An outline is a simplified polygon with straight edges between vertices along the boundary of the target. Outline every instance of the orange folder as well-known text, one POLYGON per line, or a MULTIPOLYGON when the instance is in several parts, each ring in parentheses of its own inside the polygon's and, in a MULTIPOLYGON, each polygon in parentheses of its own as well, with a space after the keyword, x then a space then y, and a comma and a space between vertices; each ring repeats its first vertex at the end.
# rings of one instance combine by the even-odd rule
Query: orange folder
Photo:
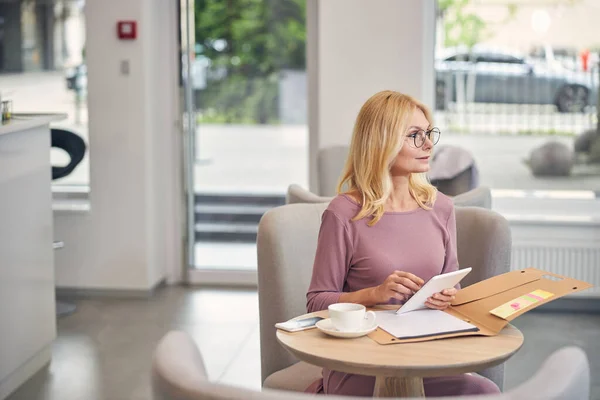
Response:
POLYGON ((532 268, 508 272, 471 285, 458 291, 452 304, 445 312, 455 317, 465 321, 480 329, 476 332, 462 332, 434 335, 409 339, 398 339, 386 331, 380 328, 368 335, 379 344, 389 344, 426 341, 453 337, 477 335, 490 336, 496 335, 511 321, 521 315, 535 308, 564 296, 593 287, 589 283, 532 268))

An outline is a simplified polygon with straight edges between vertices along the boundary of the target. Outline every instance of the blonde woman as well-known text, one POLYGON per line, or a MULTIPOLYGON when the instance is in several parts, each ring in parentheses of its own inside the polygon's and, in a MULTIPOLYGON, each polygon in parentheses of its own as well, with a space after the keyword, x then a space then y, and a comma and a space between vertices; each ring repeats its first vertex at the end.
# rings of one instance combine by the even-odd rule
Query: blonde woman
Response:
MULTIPOLYGON (((383 91, 372 96, 361 108, 356 121, 347 161, 338 189, 339 195, 334 198, 323 215, 311 282, 307 295, 307 312, 327 309, 330 304, 341 302, 359 303, 367 306, 402 303, 434 275, 458 270, 455 214, 452 201, 433 187, 425 177, 433 147, 439 139, 440 131, 433 126, 430 112, 424 105, 409 96, 393 91, 383 91)), ((480 375, 465 375, 424 379, 425 395, 433 396, 498 393, 500 389, 492 382, 480 375)), ((313 383, 306 391, 316 393, 373 396, 375 377, 348 374, 323 369, 323 378, 313 383)), ((449 305, 456 293, 456 288, 449 288, 432 296, 427 303, 428 307, 443 310, 449 305)))

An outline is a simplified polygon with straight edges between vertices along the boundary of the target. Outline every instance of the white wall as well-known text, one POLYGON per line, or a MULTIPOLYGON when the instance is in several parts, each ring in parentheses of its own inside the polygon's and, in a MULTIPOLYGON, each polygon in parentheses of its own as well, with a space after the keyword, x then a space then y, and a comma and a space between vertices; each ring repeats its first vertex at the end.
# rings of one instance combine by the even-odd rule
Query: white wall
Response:
POLYGON ((151 189, 149 193, 150 211, 156 219, 153 228, 148 231, 149 255, 149 262, 153 264, 151 282, 155 282, 165 277, 165 270, 170 281, 180 280, 184 265, 182 232, 184 228, 183 222, 184 210, 182 182, 182 152, 181 148, 180 113, 178 94, 179 70, 177 37, 179 18, 174 1, 153 0, 145 2, 146 19, 152 22, 146 26, 145 33, 149 39, 144 41, 146 61, 150 71, 145 76, 148 93, 145 115, 152 117, 148 131, 153 131, 152 140, 148 140, 150 157, 146 157, 146 178, 151 189))
POLYGON ((86 5, 86 53, 88 65, 91 211, 87 213, 55 212, 55 239, 65 241, 65 248, 56 256, 56 278, 58 287, 137 290, 147 290, 166 277, 176 279, 182 269, 182 202, 180 134, 177 125, 179 113, 178 78, 177 16, 175 2, 156 0, 87 0, 86 5), (136 20, 138 24, 138 39, 134 41, 119 41, 116 36, 116 23, 120 20, 136 20), (129 74, 122 74, 122 62, 129 63, 129 74))
POLYGON ((434 104, 434 76, 435 0, 379 0, 375 1, 353 0, 307 0, 307 68, 309 75, 310 187, 314 191, 318 191, 315 172, 317 150, 328 146, 349 143, 355 119, 362 104, 372 95, 381 90, 389 89, 403 92, 414 96, 430 106, 434 104))

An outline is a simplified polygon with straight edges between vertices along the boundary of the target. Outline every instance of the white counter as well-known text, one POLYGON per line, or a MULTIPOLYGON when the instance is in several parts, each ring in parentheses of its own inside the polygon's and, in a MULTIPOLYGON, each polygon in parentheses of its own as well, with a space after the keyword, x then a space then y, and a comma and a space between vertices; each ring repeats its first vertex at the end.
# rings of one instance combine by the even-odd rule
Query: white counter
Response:
POLYGON ((31 376, 51 361, 51 344, 56 336, 53 237, 49 122, 65 117, 61 115, 15 115, 15 119, 6 124, 0 125, 0 344, 0 400, 5 398, 31 376))
POLYGON ((50 122, 59 121, 67 118, 66 114, 26 114, 20 113, 18 114, 13 114, 13 118, 9 121, 4 123, 0 123, 0 136, 7 134, 21 132, 29 129, 43 126, 47 127, 50 122))

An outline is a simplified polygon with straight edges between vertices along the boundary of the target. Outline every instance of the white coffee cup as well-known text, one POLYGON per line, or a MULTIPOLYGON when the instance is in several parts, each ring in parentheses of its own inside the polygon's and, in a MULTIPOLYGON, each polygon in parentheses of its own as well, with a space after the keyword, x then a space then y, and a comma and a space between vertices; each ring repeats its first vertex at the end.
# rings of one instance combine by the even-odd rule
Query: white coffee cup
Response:
POLYGON ((358 331, 373 325, 376 316, 374 312, 370 311, 367 312, 365 306, 353 303, 336 303, 330 305, 328 308, 330 318, 333 325, 338 331, 345 332, 349 332, 358 331))

